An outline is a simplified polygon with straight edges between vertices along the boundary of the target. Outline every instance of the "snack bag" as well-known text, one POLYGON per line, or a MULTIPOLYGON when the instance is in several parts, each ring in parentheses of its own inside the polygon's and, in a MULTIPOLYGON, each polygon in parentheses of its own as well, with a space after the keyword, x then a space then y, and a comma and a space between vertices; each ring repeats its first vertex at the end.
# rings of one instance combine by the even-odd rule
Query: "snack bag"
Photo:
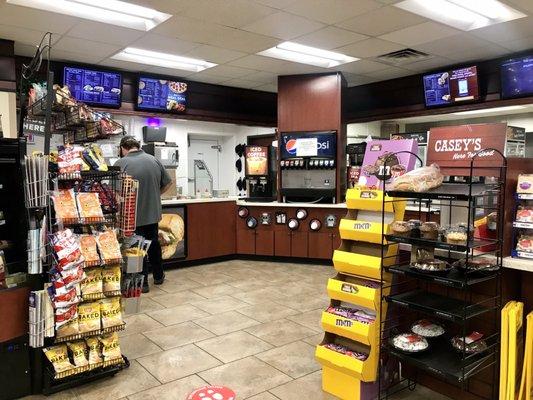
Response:
POLYGON ((78 219, 78 213, 75 200, 74 192, 71 188, 70 190, 60 190, 56 192, 51 196, 53 201, 54 209, 57 219, 78 219))
POLYGON ((100 302, 91 302, 89 303, 83 303, 78 306, 79 322, 79 327, 80 333, 92 332, 101 329, 100 314, 100 302))
POLYGON ((86 264, 90 265, 101 262, 97 250, 96 238, 92 235, 80 235, 79 239, 80 243, 80 250, 85 260, 86 264))
POLYGON ((52 246, 56 257, 57 263, 56 268, 60 271, 74 267, 83 261, 82 255, 79 242, 77 236, 73 234, 70 229, 65 229, 65 230, 54 233, 51 238, 52 246))
POLYGON ((59 173, 62 174, 80 172, 82 165, 82 155, 83 147, 77 146, 66 145, 64 146, 58 146, 58 161, 59 173))
POLYGON ((120 297, 112 297, 110 298, 102 299, 100 303, 100 308, 102 323, 103 328, 106 328, 123 324, 122 319, 120 297))
POLYGON ((86 269, 86 278, 81 284, 81 291, 83 295, 103 293, 102 268, 97 267, 97 268, 86 269))
POLYGON ((78 334, 80 333, 79 328, 78 321, 78 317, 76 317, 67 322, 58 328, 56 330, 56 338, 61 338, 78 334))
POLYGON ((55 290, 53 285, 47 288, 48 293, 50 298, 53 302, 54 308, 62 308, 69 307, 75 304, 79 303, 80 300, 75 286, 73 287, 64 287, 67 289, 63 290, 61 289, 57 291, 55 290))
POLYGON ((120 247, 116 234, 113 230, 106 230, 106 231, 99 233, 96 238, 98 246, 102 259, 106 262, 114 260, 121 260, 122 258, 120 247))
POLYGON ((85 218, 91 218, 101 220, 103 219, 103 213, 100 204, 98 193, 90 192, 78 192, 76 195, 76 199, 80 216, 80 217, 85 218))
POLYGON ((103 292, 113 292, 121 290, 121 269, 120 265, 117 265, 104 268, 102 273, 103 277, 103 292))
POLYGON ((76 367, 86 366, 89 363, 86 356, 87 350, 87 346, 84 340, 73 342, 66 343, 69 351, 70 351, 73 360, 76 367))
POLYGON ((102 354, 104 358, 104 361, 109 361, 118 359, 122 357, 119 342, 118 332, 113 332, 113 333, 99 337, 98 339, 102 344, 102 354))
POLYGON ((86 343, 89 350, 89 355, 88 359, 89 365, 97 364, 103 362, 101 351, 100 341, 95 337, 91 337, 86 339, 86 343))
POLYGON ((64 345, 53 346, 48 348, 44 348, 43 350, 45 354, 48 359, 52 364, 56 373, 60 373, 74 368, 74 367, 70 362, 68 356, 67 350, 67 346, 63 344, 64 345))
POLYGON ((75 303, 74 305, 64 308, 57 308, 55 311, 55 320, 56 330, 70 321, 78 317, 78 307, 75 303))

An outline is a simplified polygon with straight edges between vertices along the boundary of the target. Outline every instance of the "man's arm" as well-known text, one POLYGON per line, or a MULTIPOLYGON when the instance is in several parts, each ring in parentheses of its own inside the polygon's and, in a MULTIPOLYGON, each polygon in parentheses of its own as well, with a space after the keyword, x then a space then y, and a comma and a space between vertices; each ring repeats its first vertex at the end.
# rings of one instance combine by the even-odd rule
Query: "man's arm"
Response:
POLYGON ((169 190, 171 188, 172 184, 172 182, 169 182, 168 184, 162 187, 161 186, 160 193, 162 194, 169 190))
POLYGON ((160 161, 156 159, 161 171, 160 194, 161 193, 162 194, 171 188, 172 184, 172 180, 167 171, 160 162, 160 161))

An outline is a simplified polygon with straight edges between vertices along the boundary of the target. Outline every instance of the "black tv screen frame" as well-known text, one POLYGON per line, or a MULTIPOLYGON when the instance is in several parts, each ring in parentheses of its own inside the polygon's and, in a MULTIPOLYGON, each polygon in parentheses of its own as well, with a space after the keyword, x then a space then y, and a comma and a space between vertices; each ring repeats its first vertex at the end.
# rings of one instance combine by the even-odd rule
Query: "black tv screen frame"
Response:
POLYGON ((532 86, 531 91, 523 93, 512 95, 506 95, 504 86, 507 76, 505 72, 505 68, 506 64, 516 62, 521 62, 525 60, 531 60, 531 70, 533 73, 533 53, 524 55, 510 58, 503 60, 500 64, 500 99, 513 99, 520 98, 529 97, 533 96, 533 83, 532 86))

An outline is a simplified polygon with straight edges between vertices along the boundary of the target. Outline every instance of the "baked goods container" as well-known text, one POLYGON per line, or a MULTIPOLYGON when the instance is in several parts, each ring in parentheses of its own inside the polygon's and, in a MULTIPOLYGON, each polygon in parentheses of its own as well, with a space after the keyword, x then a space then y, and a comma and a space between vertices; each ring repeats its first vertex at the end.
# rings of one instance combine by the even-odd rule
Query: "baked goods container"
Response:
POLYGON ((439 225, 435 222, 425 222, 420 225, 420 237, 424 239, 433 240, 437 240, 439 236, 439 225))

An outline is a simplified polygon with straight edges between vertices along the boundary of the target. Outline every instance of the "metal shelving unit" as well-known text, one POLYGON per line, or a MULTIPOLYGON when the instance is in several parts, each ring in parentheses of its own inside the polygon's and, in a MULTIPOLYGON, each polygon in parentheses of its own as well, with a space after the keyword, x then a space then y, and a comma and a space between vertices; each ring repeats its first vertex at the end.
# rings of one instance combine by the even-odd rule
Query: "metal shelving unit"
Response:
MULTIPOLYGON (((471 159, 467 183, 445 183, 440 187, 421 193, 385 190, 382 209, 386 210, 387 202, 412 201, 418 206, 420 220, 429 221, 430 215, 423 212, 423 207, 431 207, 432 201, 449 208, 448 221, 440 223, 451 224, 454 212, 461 208, 461 215, 466 216, 467 244, 448 243, 442 240, 429 240, 418 237, 398 236, 382 232, 382 249, 385 245, 398 244, 403 251, 419 247, 432 250, 435 258, 451 263, 460 260, 468 261, 481 256, 494 258, 496 268, 487 270, 466 271, 453 268, 436 274, 421 272, 410 267, 411 260, 404 253, 392 260, 382 251, 382 281, 390 290, 390 294, 382 296, 380 329, 382 369, 391 357, 399 363, 408 366, 408 372, 403 368, 399 369, 406 375, 397 377, 392 382, 384 379, 385 373, 380 373, 379 399, 386 399, 392 394, 407 388, 411 390, 416 386, 420 370, 459 387, 464 391, 470 391, 469 379, 492 367, 492 398, 497 399, 500 341, 499 332, 501 301, 501 276, 503 245, 503 213, 498 213, 496 237, 492 239, 476 237, 472 225, 480 210, 486 213, 505 208, 504 192, 507 161, 503 154, 495 150, 498 160, 488 165, 486 161, 480 162, 477 152, 471 159), (446 326, 446 333, 439 339, 429 340, 430 346, 426 351, 416 354, 401 352, 390 345, 390 339, 396 334, 409 332, 413 322, 423 317, 429 317, 446 326), (480 353, 470 354, 453 349, 450 340, 455 335, 466 336, 476 329, 483 332, 487 348, 480 353), (477 181, 482 172, 485 177, 477 181), (478 327, 481 320, 484 327, 478 327)), ((465 167, 446 166, 446 170, 464 171, 465 167)), ((382 212, 382 222, 386 214, 382 212)))

